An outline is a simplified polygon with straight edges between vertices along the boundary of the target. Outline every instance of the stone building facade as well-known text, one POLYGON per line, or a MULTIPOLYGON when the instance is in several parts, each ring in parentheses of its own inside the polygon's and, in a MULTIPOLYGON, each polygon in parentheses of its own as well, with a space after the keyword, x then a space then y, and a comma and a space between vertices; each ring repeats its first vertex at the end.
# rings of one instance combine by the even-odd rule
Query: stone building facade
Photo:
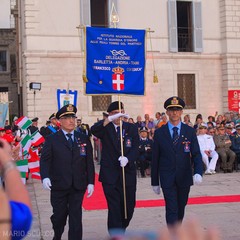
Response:
POLYGON ((147 34, 145 85, 145 95, 140 97, 132 96, 124 96, 120 98, 125 104, 126 111, 135 119, 138 114, 143 117, 146 112, 153 117, 157 111, 164 112, 163 103, 165 99, 173 95, 179 95, 186 99, 187 109, 183 112, 190 114, 193 122, 197 113, 201 113, 206 121, 208 116, 228 111, 228 90, 239 89, 240 53, 240 37, 239 28, 240 2, 235 0, 161 0, 130 0, 102 0, 100 6, 95 5, 99 1, 85 0, 60 1, 54 0, 50 1, 42 0, 24 0, 18 8, 20 17, 19 25, 20 43, 19 48, 22 68, 21 77, 23 85, 23 113, 31 118, 38 116, 42 124, 57 108, 56 89, 65 89, 69 86, 71 90, 78 90, 78 116, 90 124, 94 123, 101 115, 104 109, 94 109, 96 102, 118 100, 117 96, 108 97, 95 100, 92 96, 86 96, 84 90, 83 74, 84 66, 84 39, 82 31, 76 27, 80 25, 98 25, 108 27, 112 26, 109 20, 113 2, 120 20, 117 26, 118 28, 141 29, 152 29, 147 34), (40 91, 33 92, 29 87, 30 82, 40 82, 42 87, 40 91), (154 72, 158 79, 158 83, 154 83, 154 72))
POLYGON ((18 84, 17 65, 16 60, 17 56, 16 39, 16 33, 14 29, 0 29, 0 102, 4 103, 9 102, 9 116, 10 120, 15 116, 19 116, 19 99, 20 95, 18 92, 18 84))

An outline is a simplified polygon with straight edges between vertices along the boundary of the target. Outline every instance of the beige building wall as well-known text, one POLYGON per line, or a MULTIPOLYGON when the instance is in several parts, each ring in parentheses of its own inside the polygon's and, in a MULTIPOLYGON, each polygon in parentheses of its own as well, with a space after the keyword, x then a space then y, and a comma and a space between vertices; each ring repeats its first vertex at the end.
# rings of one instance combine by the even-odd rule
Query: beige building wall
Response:
POLYGON ((223 90, 223 109, 226 111, 228 107, 228 90, 240 90, 240 1, 220 0, 220 8, 221 16, 220 14, 221 29, 223 50, 222 53, 222 68, 223 90))
MULTIPOLYGON (((197 108, 193 110, 185 110, 185 113, 190 113, 193 121, 197 113, 202 113, 205 121, 208 115, 212 115, 217 111, 221 113, 227 110, 227 89, 239 89, 239 72, 240 67, 239 56, 240 51, 239 30, 239 8, 238 1, 222 0, 202 0, 203 53, 169 53, 168 19, 167 0, 130 0, 117 1, 117 9, 120 20, 118 27, 123 28, 150 29, 154 31, 151 35, 152 45, 151 49, 149 34, 147 41, 146 78, 146 89, 145 96, 138 97, 132 96, 122 96, 122 100, 125 104, 127 112, 135 119, 137 115, 143 116, 148 112, 153 118, 156 111, 164 111, 163 103, 166 98, 177 94, 177 74, 186 73, 196 74, 196 92, 197 108), (153 83, 153 58, 159 82, 153 83)), ((78 90, 78 116, 83 118, 84 122, 91 124, 95 122, 97 117, 101 118, 102 112, 92 112, 91 97, 84 95, 84 85, 82 81, 83 55, 81 50, 82 42, 82 37, 76 28, 80 23, 80 0, 50 0, 25 0, 20 7, 22 18, 21 26, 23 65, 23 70, 22 74, 24 94, 24 114, 30 117, 39 116, 41 125, 57 108, 56 89, 66 89, 69 84, 71 90, 78 90), (29 82, 42 82, 42 89, 35 94, 29 88, 29 82)), ((113 100, 117 100, 117 96, 113 96, 113 100)))

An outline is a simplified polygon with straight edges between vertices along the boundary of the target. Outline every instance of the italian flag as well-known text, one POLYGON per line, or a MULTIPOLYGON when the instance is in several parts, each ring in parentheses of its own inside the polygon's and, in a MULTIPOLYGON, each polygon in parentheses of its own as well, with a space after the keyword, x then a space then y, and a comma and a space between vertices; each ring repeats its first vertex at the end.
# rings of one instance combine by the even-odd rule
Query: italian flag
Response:
POLYGON ((20 127, 20 128, 24 130, 28 128, 30 125, 31 127, 32 122, 31 120, 24 116, 23 116, 19 118, 18 118, 16 122, 16 125, 20 127))
POLYGON ((23 152, 23 156, 29 155, 28 154, 29 150, 32 143, 31 140, 31 136, 27 135, 21 140, 21 143, 23 152))
POLYGON ((32 179, 42 180, 41 179, 41 177, 39 172, 34 172, 36 173, 32 173, 31 177, 32 175, 32 179))
POLYGON ((35 131, 37 132, 34 132, 31 136, 32 145, 37 146, 38 146, 44 142, 45 140, 43 136, 38 132, 40 131, 35 131))
POLYGON ((16 165, 18 170, 20 173, 21 178, 23 183, 26 184, 26 178, 28 171, 28 160, 26 159, 22 160, 20 160, 16 161, 16 165))
POLYGON ((30 172, 32 173, 39 172, 40 170, 40 166, 38 152, 37 150, 33 151, 30 147, 29 152, 29 156, 30 156, 28 160, 28 164, 30 172))

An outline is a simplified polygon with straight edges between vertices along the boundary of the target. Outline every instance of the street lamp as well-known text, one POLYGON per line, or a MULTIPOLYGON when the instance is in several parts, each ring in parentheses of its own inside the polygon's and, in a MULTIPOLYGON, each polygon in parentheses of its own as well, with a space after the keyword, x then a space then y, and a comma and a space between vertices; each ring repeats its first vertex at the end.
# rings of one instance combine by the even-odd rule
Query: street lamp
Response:
POLYGON ((35 82, 31 82, 29 85, 30 90, 35 90, 33 91, 38 90, 40 91, 41 89, 41 83, 35 82))
POLYGON ((29 85, 30 90, 33 90, 34 92, 33 91, 34 95, 34 118, 35 116, 35 104, 36 90, 40 91, 41 89, 41 83, 37 82, 31 82, 29 85))

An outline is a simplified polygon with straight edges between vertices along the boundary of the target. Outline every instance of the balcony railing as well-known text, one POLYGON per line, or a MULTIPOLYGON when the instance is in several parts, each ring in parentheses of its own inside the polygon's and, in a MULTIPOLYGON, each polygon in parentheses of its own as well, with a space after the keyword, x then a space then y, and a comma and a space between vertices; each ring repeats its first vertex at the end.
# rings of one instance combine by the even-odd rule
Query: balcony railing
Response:
POLYGON ((192 52, 193 50, 192 32, 192 28, 188 28, 178 27, 178 51, 181 52, 192 52))

